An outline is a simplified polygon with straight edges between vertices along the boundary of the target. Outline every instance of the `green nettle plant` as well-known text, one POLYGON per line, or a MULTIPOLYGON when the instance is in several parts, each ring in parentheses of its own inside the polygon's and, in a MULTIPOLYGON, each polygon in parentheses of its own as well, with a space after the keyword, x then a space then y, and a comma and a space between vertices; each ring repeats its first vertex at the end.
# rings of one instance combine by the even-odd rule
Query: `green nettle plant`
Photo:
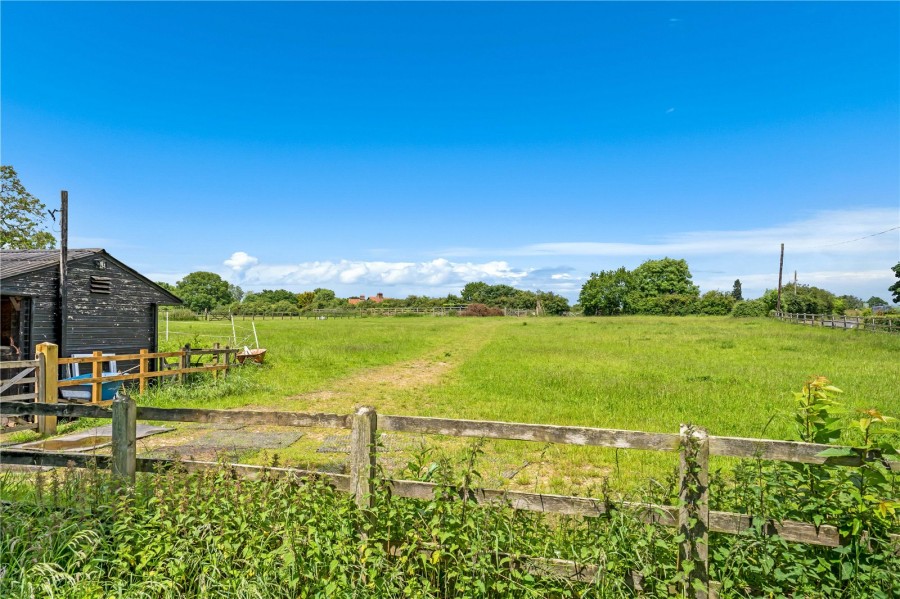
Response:
POLYGON ((730 477, 720 475, 713 485, 714 508, 743 512, 752 515, 753 529, 750 534, 738 536, 717 536, 712 558, 714 577, 722 581, 725 592, 738 596, 757 593, 857 597, 891 597, 900 591, 900 557, 890 535, 900 530, 897 474, 892 471, 886 456, 898 454, 890 439, 898 433, 886 425, 895 420, 873 409, 859 413, 857 418, 848 418, 848 411, 833 398, 842 391, 820 376, 808 380, 796 395, 795 424, 801 440, 811 443, 831 444, 842 441, 851 445, 826 449, 817 455, 828 460, 822 465, 758 461, 739 465, 730 477), (772 533, 774 523, 786 520, 835 525, 844 543, 836 548, 788 543, 772 533), (839 463, 860 465, 856 467, 840 467, 839 463))
MULTIPOLYGON (((0 597, 273 597, 552 598, 667 597, 688 576, 692 561, 676 560, 680 531, 651 523, 617 504, 605 484, 594 495, 607 506, 604 514, 591 518, 520 511, 501 501, 487 505, 476 501, 482 481, 477 467, 484 445, 476 441, 461 461, 426 447, 415 453, 398 477, 434 484, 432 497, 417 500, 395 497, 384 479, 378 479, 372 509, 358 510, 351 495, 339 492, 322 478, 277 475, 278 458, 255 480, 241 479, 230 466, 190 475, 180 467, 139 475, 136 487, 128 494, 103 470, 64 468, 33 476, 8 472, 0 475, 0 597), (600 567, 592 582, 580 582, 551 573, 547 559, 563 559, 600 567), (631 587, 639 579, 640 594, 631 587)), ((889 597, 900 595, 900 553, 888 535, 900 532, 897 476, 886 459, 895 453, 890 418, 872 409, 851 416, 834 398, 840 392, 823 378, 814 378, 796 396, 795 424, 802 441, 846 445, 821 452, 827 463, 815 465, 745 460, 729 471, 710 473, 711 509, 747 513, 753 526, 741 535, 710 534, 710 579, 720 582, 720 596, 889 597), (787 542, 777 535, 777 523, 788 520, 836 526, 844 541, 836 548, 787 542)), ((675 476, 628 499, 653 503, 678 504, 675 476)))

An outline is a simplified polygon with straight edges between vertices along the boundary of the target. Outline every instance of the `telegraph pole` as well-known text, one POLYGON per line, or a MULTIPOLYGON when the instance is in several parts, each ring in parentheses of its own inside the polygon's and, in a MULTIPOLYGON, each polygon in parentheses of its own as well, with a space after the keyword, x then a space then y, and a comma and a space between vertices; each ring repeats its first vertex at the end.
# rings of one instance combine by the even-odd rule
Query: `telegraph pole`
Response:
POLYGON ((778 287, 777 300, 776 311, 780 313, 781 311, 782 280, 783 267, 784 249, 784 243, 781 243, 779 268, 778 287))
POLYGON ((64 190, 61 193, 61 200, 60 263, 60 270, 58 299, 59 301, 58 339, 59 347, 59 356, 62 357, 66 355, 65 350, 67 343, 67 318, 68 314, 67 305, 67 264, 68 242, 68 192, 64 190))

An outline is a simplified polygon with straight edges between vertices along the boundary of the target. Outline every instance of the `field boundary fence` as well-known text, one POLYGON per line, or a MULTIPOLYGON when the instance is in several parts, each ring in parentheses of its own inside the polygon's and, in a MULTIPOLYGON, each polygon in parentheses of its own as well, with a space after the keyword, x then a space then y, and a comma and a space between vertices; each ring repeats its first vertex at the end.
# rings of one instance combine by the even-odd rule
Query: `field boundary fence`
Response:
MULTIPOLYGON (((713 436, 700 427, 681 425, 679 434, 614 429, 420 417, 379 414, 372 407, 361 407, 351 414, 343 414, 139 407, 130 397, 119 397, 110 406, 92 405, 10 402, 3 405, 3 412, 22 416, 103 418, 112 420, 112 455, 103 455, 0 448, 0 461, 7 464, 111 469, 113 475, 132 486, 137 472, 155 472, 176 466, 192 473, 228 467, 239 477, 256 480, 266 475, 319 478, 329 482, 336 490, 352 494, 359 509, 371 509, 377 481, 377 431, 495 439, 679 453, 679 505, 615 502, 604 499, 481 488, 458 489, 460 498, 482 504, 502 503, 516 510, 595 517, 616 509, 628 510, 644 522, 678 528, 678 562, 692 561, 683 591, 693 597, 716 596, 717 583, 709 581, 708 534, 738 534, 754 528, 754 518, 747 514, 709 510, 709 456, 719 456, 855 468, 880 457, 860 450, 849 456, 828 457, 822 453, 836 446, 791 441, 713 436), (349 474, 290 468, 136 457, 136 420, 350 429, 351 437, 349 474)), ((834 525, 770 519, 763 527, 763 534, 776 535, 785 541, 838 548, 848 542, 834 525)), ((587 582, 595 581, 602 573, 602 566, 570 560, 515 556, 526 570, 587 582)), ((438 484, 412 480, 382 479, 394 496, 431 501, 438 484)), ((900 462, 886 462, 894 472, 900 471, 900 462)), ((900 535, 892 535, 891 540, 900 551, 900 535)), ((632 584, 640 588, 640 577, 632 573, 632 584)))
POLYGON ((900 317, 896 318, 889 316, 844 316, 821 314, 775 312, 775 318, 789 323, 837 329, 852 330, 878 331, 892 333, 900 333, 900 317))

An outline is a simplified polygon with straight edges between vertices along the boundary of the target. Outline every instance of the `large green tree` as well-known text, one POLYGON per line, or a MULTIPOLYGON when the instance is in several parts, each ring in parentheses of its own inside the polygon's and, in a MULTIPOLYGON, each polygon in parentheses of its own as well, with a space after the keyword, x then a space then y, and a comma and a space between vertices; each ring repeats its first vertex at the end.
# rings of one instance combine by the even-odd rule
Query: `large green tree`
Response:
POLYGON ((0 166, 0 248, 23 249, 49 249, 55 246, 56 240, 52 234, 44 229, 46 205, 26 190, 13 166, 0 166))
POLYGON ((736 279, 734 282, 732 291, 731 296, 736 301, 743 301, 742 290, 742 285, 740 279, 736 279))
POLYGON ((219 306, 230 304, 234 300, 229 288, 229 284, 217 274, 210 272, 198 271, 189 274, 176 284, 176 293, 190 309, 196 312, 202 312, 206 310, 211 310, 219 306))
POLYGON ((648 260, 637 267, 632 273, 632 289, 628 299, 631 309, 637 313, 650 314, 665 314, 680 315, 692 313, 696 310, 696 303, 699 297, 699 287, 694 284, 687 262, 681 259, 664 258, 660 260, 648 260))
POLYGON ((631 273, 623 267, 616 270, 602 271, 598 273, 593 273, 583 286, 579 298, 579 302, 583 307, 585 315, 613 315, 629 313, 630 309, 628 302, 628 296, 632 289, 632 280, 631 273))
POLYGON ((872 296, 866 302, 870 308, 877 306, 883 306, 888 305, 888 302, 881 298, 876 296, 872 296))
POLYGON ((893 299, 894 303, 900 303, 900 262, 898 262, 892 269, 895 275, 898 280, 894 284, 889 287, 889 291, 891 291, 893 295, 893 299))

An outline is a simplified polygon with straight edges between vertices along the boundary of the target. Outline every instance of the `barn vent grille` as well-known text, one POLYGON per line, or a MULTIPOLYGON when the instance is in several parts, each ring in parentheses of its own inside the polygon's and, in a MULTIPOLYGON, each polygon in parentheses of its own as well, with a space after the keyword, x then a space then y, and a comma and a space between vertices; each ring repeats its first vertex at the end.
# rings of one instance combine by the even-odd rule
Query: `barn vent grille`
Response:
POLYGON ((111 277, 90 276, 90 289, 91 293, 106 294, 111 294, 111 277))

